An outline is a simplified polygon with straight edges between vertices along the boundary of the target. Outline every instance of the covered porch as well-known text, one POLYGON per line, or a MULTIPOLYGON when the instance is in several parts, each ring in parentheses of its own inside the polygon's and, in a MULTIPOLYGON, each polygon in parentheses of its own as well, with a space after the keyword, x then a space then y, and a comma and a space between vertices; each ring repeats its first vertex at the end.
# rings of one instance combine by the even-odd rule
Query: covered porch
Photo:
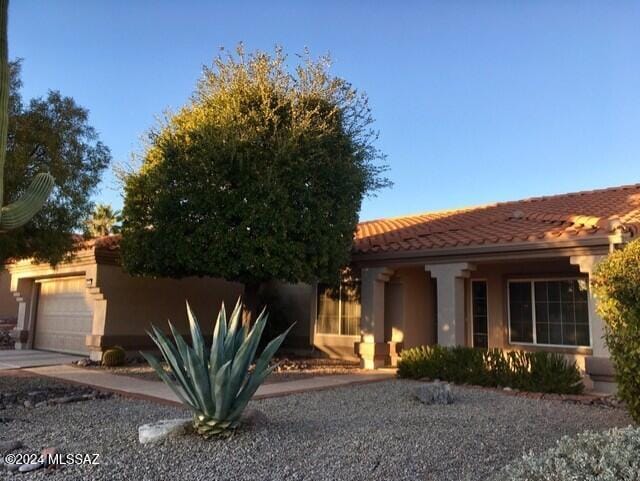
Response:
MULTIPOLYGON (((589 288, 589 279, 595 266, 606 254, 606 250, 583 250, 551 255, 547 252, 487 255, 466 260, 427 259, 409 262, 390 262, 385 265, 361 265, 359 272, 359 332, 326 336, 316 327, 313 344, 322 346, 329 354, 338 355, 350 346, 364 368, 371 369, 396 365, 403 349, 424 345, 463 346, 510 349, 541 350, 562 353, 574 359, 582 370, 588 373, 596 383, 603 382, 603 390, 614 379, 603 337, 603 324, 595 309, 595 302, 589 288)), ((316 309, 323 308, 316 302, 316 309)))

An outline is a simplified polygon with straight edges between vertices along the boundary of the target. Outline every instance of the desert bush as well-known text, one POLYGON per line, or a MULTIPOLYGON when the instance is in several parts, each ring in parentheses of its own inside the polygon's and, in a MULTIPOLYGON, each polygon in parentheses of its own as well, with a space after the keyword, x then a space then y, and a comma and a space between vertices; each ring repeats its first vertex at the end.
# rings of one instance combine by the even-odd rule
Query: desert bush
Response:
POLYGON ((613 252, 599 264, 592 279, 592 287, 597 299, 597 310, 605 322, 605 339, 615 368, 618 387, 618 395, 626 404, 634 421, 640 422, 640 253, 640 239, 627 244, 623 249, 613 252))
POLYGON ((571 438, 566 436, 557 442, 556 446, 539 455, 528 453, 523 458, 509 464, 494 477, 494 481, 633 481, 640 479, 640 429, 628 427, 626 428, 616 428, 603 432, 586 432, 571 438))
POLYGON ((576 394, 582 392, 583 386, 578 368, 575 363, 570 363, 563 355, 545 352, 505 351, 498 349, 487 350, 460 346, 448 347, 437 346, 425 346, 404 350, 398 365, 398 375, 403 378, 418 379, 425 378, 442 380, 462 384, 471 384, 490 387, 505 386, 527 391, 551 393, 576 394))

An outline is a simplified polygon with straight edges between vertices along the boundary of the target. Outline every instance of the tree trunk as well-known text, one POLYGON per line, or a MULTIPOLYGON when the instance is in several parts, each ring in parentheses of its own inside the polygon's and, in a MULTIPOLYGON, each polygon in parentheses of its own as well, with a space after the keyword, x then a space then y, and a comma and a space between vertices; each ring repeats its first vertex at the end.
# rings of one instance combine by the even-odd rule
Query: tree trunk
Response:
POLYGON ((242 320, 244 326, 251 327, 255 322, 260 312, 259 295, 261 283, 245 283, 244 290, 242 312, 242 320))

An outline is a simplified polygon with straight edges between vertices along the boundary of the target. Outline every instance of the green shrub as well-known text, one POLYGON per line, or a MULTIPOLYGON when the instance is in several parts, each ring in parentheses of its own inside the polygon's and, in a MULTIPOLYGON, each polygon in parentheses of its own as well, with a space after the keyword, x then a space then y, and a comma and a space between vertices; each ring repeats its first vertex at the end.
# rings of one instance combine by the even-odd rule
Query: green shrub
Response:
POLYGON ((640 467, 640 429, 629 428, 615 428, 601 433, 589 432, 582 433, 574 438, 564 437, 557 442, 556 446, 539 455, 527 454, 521 459, 511 463, 493 477, 493 481, 568 481, 589 480, 614 481, 639 479, 640 467))
POLYGON ((457 383, 471 384, 490 387, 506 386, 520 390, 550 393, 577 394, 584 389, 579 371, 575 363, 568 362, 566 358, 560 354, 544 352, 506 351, 498 349, 486 350, 460 346, 452 347, 445 347, 437 346, 425 346, 404 350, 398 365, 398 375, 403 378, 418 379, 425 378, 442 380, 457 383))
POLYGON ((142 353, 163 382, 167 384, 184 404, 194 412, 193 424, 197 433, 207 438, 224 433, 237 427, 242 413, 252 396, 267 376, 271 373, 275 366, 269 366, 270 361, 291 328, 268 343, 254 365, 254 360, 268 316, 263 311, 250 330, 241 323, 241 303, 239 299, 228 323, 223 303, 214 330, 211 347, 207 347, 195 316, 187 303, 187 307, 192 343, 191 347, 169 322, 174 341, 169 340, 162 332, 154 327, 150 336, 158 347, 173 377, 169 375, 153 355, 142 353))
POLYGON ((618 395, 626 404, 634 421, 640 422, 640 239, 627 244, 624 249, 615 251, 599 264, 592 279, 592 287, 596 296, 598 312, 605 322, 605 339, 615 368, 618 387, 618 395))
POLYGON ((579 371, 574 364, 569 364, 564 356, 557 354, 542 352, 528 353, 530 371, 528 376, 530 384, 529 389, 524 388, 522 389, 548 393, 560 393, 577 394, 583 391, 582 379, 579 371))

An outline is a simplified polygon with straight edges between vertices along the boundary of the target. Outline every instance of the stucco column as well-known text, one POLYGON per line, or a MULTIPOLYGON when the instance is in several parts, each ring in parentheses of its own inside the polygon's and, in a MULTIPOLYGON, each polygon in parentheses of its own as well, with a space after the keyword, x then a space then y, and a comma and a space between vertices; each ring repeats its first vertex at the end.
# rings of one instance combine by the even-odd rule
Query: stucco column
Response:
POLYGON ((385 366, 388 356, 388 346, 385 342, 385 285, 394 271, 387 268, 364 268, 361 275, 361 341, 356 347, 361 360, 361 366, 366 369, 374 369, 385 366))
MULTIPOLYGON (((591 288, 588 289, 588 304, 590 331, 592 349, 593 357, 609 358, 609 353, 604 340, 604 322, 597 312, 596 307, 596 300, 592 292, 591 288)), ((584 256, 570 256, 570 263, 579 267, 581 273, 588 274, 590 281, 594 270, 597 265, 606 256, 600 255, 586 255, 584 256)))
POLYGON ((438 345, 448 346, 465 345, 465 294, 464 283, 471 270, 475 270, 475 265, 468 263, 452 263, 450 264, 440 264, 426 265, 425 270, 430 272, 432 277, 437 280, 437 307, 438 345))

